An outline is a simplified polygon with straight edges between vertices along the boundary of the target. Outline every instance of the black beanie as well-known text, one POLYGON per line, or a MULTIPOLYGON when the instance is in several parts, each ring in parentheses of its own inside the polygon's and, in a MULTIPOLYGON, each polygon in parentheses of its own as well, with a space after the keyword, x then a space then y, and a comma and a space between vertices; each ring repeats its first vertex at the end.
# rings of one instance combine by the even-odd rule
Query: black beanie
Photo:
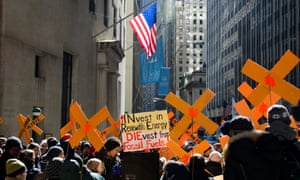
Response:
POLYGON ((53 159, 54 157, 58 157, 60 153, 64 152, 62 147, 58 146, 53 146, 51 147, 50 147, 45 155, 47 160, 49 160, 49 161, 53 159))
POLYGON ((105 141, 104 147, 106 151, 110 151, 117 147, 120 147, 121 145, 121 143, 119 139, 115 137, 109 137, 108 139, 107 137, 106 143, 105 141))
POLYGON ((228 121, 223 124, 220 129, 222 133, 222 134, 232 136, 231 132, 236 131, 234 132, 248 131, 253 129, 254 128, 251 121, 250 121, 248 117, 244 116, 236 116, 230 121, 228 121))
POLYGON ((12 136, 10 137, 8 137, 5 145, 7 150, 8 149, 9 149, 13 147, 17 147, 21 149, 22 151, 23 147, 23 146, 20 139, 18 137, 12 136))
POLYGON ((275 121, 279 120, 283 122, 288 125, 291 123, 290 117, 289 117, 290 115, 286 107, 282 105, 274 104, 276 105, 272 105, 268 110, 268 120, 269 124, 271 124, 275 121))

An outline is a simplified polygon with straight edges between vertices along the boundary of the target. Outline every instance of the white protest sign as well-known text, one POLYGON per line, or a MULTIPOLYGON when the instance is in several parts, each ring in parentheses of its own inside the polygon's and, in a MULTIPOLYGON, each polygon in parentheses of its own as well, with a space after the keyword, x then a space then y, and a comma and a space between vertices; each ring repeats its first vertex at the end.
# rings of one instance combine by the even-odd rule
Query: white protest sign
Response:
POLYGON ((141 151, 147 149, 153 149, 158 148, 167 147, 167 143, 169 142, 169 127, 167 111, 165 109, 160 111, 156 111, 140 113, 129 114, 125 114, 124 118, 121 120, 120 124, 122 135, 122 143, 124 152, 135 151, 141 151))

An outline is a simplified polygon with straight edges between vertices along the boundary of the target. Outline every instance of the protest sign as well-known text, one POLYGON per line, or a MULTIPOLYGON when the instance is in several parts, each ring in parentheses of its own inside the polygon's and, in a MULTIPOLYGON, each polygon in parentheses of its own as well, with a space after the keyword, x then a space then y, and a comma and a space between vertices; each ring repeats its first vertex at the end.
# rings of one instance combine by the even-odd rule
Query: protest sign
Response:
POLYGON ((121 120, 120 125, 121 130, 122 134, 122 139, 123 149, 125 152, 136 151, 141 151, 147 149, 154 149, 159 148, 166 147, 169 140, 169 130, 168 115, 166 110, 162 110, 160 111, 156 111, 140 113, 129 114, 125 114, 123 119, 121 120))

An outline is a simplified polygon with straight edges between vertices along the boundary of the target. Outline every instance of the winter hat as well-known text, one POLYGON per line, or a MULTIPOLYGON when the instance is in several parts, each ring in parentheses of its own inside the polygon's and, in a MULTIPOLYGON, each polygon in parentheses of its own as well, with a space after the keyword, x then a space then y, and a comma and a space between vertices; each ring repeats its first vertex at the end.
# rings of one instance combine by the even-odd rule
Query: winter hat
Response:
POLYGON ((269 124, 271 124, 276 121, 279 120, 283 122, 288 125, 289 125, 291 121, 289 115, 290 117, 290 115, 286 107, 282 105, 276 104, 274 105, 272 105, 268 110, 268 120, 269 124))
POLYGON ((220 129, 222 133, 222 134, 232 136, 240 132, 245 131, 249 131, 253 129, 254 128, 251 121, 250 121, 248 117, 244 116, 236 116, 230 121, 228 121, 223 124, 220 129))
POLYGON ((117 147, 121 147, 121 143, 119 139, 115 137, 109 137, 108 139, 107 137, 106 143, 105 141, 104 147, 106 151, 110 151, 116 148, 117 147))
POLYGON ((8 159, 6 162, 6 175, 10 177, 14 177, 26 171, 27 171, 25 164, 21 161, 17 159, 13 158, 12 159, 8 159))
POLYGON ((46 154, 46 158, 47 160, 51 160, 55 157, 58 157, 59 154, 63 152, 64 152, 62 147, 58 146, 53 146, 49 148, 47 153, 46 154))
POLYGON ((47 140, 48 148, 51 148, 49 147, 54 146, 59 145, 59 141, 54 137, 49 137, 47 140))
POLYGON ((13 147, 17 147, 21 149, 22 151, 23 147, 23 146, 20 139, 18 137, 12 136, 10 138, 9 136, 6 142, 6 149, 9 149, 13 147))
POLYGON ((269 127, 266 128, 266 130, 270 132, 277 137, 280 141, 289 140, 293 141, 296 137, 296 131, 292 128, 289 125, 291 121, 289 115, 290 117, 290 115, 286 107, 282 105, 274 104, 276 105, 272 105, 268 110, 268 119, 269 127))

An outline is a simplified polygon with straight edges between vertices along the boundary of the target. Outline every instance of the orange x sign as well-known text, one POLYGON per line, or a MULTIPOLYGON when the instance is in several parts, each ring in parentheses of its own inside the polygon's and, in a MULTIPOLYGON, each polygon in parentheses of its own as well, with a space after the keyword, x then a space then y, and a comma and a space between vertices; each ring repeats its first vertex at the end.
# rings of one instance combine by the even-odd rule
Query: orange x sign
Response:
POLYGON ((195 153, 202 153, 209 148, 210 148, 210 145, 208 141, 206 140, 201 141, 197 146, 188 152, 184 151, 176 142, 171 139, 170 140, 168 143, 168 148, 178 156, 180 160, 186 164, 188 163, 191 156, 195 153))
MULTIPOLYGON (((260 104, 259 104, 252 109, 251 110, 245 100, 242 100, 234 104, 236 110, 238 114, 246 116, 250 118, 250 119, 253 123, 255 128, 258 129, 263 130, 265 129, 267 124, 259 124, 258 120, 262 117, 267 117, 267 110, 271 105, 275 104, 279 101, 281 97, 276 94, 277 93, 270 92, 264 99, 260 101, 260 104)), ((254 91, 246 82, 244 82, 238 87, 238 91, 246 98, 254 91)))
POLYGON ((30 117, 30 116, 25 117, 21 114, 18 115, 18 120, 20 127, 20 131, 19 129, 18 137, 21 139, 23 135, 27 143, 30 143, 30 139, 29 130, 31 129, 37 133, 39 135, 40 135, 44 132, 37 126, 36 126, 37 124, 43 120, 44 120, 45 116, 42 114, 33 120, 30 117))
POLYGON ((3 122, 3 120, 0 116, 0 124, 4 123, 3 122))
POLYGON ((204 115, 205 114, 200 113, 205 107, 212 99, 215 95, 212 91, 208 90, 206 90, 194 103, 191 107, 188 103, 187 103, 175 95, 171 92, 166 96, 165 101, 176 108, 178 110, 183 113, 183 117, 181 119, 172 130, 170 133, 170 137, 176 142, 179 143, 179 139, 182 134, 186 131, 193 120, 198 123, 203 127, 204 127, 209 134, 213 134, 217 129, 218 128, 218 124, 217 124, 204 115))
POLYGON ((271 91, 277 94, 292 104, 296 105, 300 98, 300 90, 296 87, 288 82, 284 80, 285 76, 299 63, 299 58, 295 55, 289 50, 288 50, 274 66, 270 71, 267 70, 261 66, 249 59, 248 59, 246 63, 242 69, 242 73, 259 83, 252 93, 247 97, 255 106, 259 104, 271 91))
POLYGON ((96 151, 98 151, 103 147, 105 139, 105 137, 97 128, 97 126, 108 118, 109 122, 115 126, 107 129, 106 130, 107 133, 113 132, 118 124, 119 123, 114 123, 114 122, 109 113, 107 108, 105 107, 103 108, 95 114, 92 118, 88 119, 84 113, 81 109, 80 105, 76 102, 70 106, 70 116, 74 118, 75 122, 78 123, 79 127, 74 133, 73 131, 73 136, 71 137, 69 142, 72 148, 76 147, 80 142, 83 138, 87 138, 92 145, 94 146, 96 151))

